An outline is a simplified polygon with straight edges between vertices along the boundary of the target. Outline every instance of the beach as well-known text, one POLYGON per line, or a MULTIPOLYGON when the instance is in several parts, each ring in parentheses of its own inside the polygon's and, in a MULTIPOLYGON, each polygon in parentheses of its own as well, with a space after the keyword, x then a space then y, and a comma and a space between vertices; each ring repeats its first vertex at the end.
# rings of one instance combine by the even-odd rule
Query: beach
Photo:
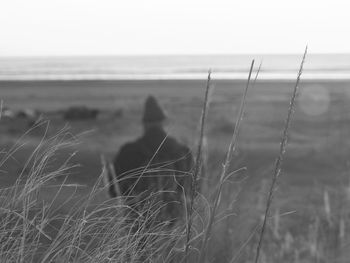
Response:
MULTIPOLYGON (((194 149, 198 132, 198 128, 206 83, 204 80, 153 80, 75 81, 0 81, 0 89, 4 107, 16 110, 21 109, 31 109, 39 111, 42 118, 50 120, 47 136, 52 135, 67 124, 73 134, 78 135, 81 150, 113 155, 122 144, 142 134, 141 121, 144 99, 151 94, 156 96, 167 111, 169 118, 167 128, 169 132, 194 149), (99 111, 97 118, 82 120, 66 120, 63 116, 64 111, 73 106, 85 106, 99 111)), ((300 86, 299 97, 291 128, 288 153, 299 155, 314 151, 322 157, 324 147, 333 147, 333 143, 341 143, 344 149, 346 142, 344 137, 348 128, 350 94, 347 90, 350 82, 344 81, 315 81, 303 81, 300 86), (322 97, 303 96, 303 92, 311 89, 324 90, 326 95, 322 97), (317 113, 318 108, 321 112, 317 113)), ((294 85, 293 81, 274 81, 259 81, 248 90, 246 110, 239 139, 239 148, 243 151, 258 151, 269 152, 273 156, 279 146, 280 137, 288 109, 290 96, 294 85)), ((242 95, 246 82, 242 80, 214 80, 206 131, 209 150, 225 152, 230 136, 233 131, 242 95)), ((28 127, 3 118, 1 130, 3 134, 2 143, 13 142, 25 132, 28 127)), ((31 138, 34 143, 42 138, 40 132, 36 132, 31 138)), ((98 174, 89 174, 88 177, 94 177, 98 174)))
MULTIPOLYGON (((0 89, 4 107, 15 110, 32 109, 40 112, 43 120, 50 121, 30 132, 24 138, 19 139, 30 127, 17 120, 0 119, 3 149, 8 149, 19 140, 26 143, 1 168, 6 171, 1 177, 1 185, 10 186, 16 179, 30 153, 43 137, 50 138, 67 125, 77 144, 62 153, 56 165, 63 162, 71 153, 78 151, 69 161, 78 165, 67 177, 66 182, 80 185, 79 189, 65 189, 56 201, 60 202, 71 195, 83 196, 87 194, 102 172, 101 154, 112 160, 121 145, 140 136, 142 132, 141 121, 144 99, 150 94, 155 95, 166 110, 169 117, 167 131, 195 150, 199 131, 199 122, 206 83, 206 80, 136 80, 24 81, 0 81, 0 89), (95 119, 68 120, 64 118, 64 111, 75 106, 83 106, 100 111, 95 119)), ((310 219, 313 215, 309 209, 322 210, 322 197, 324 189, 336 190, 347 181, 345 174, 349 149, 346 137, 349 129, 350 107, 350 94, 347 90, 350 82, 342 80, 309 80, 301 82, 298 101, 290 130, 287 152, 283 165, 275 207, 284 211, 298 211, 288 217, 284 223, 288 228, 310 219), (314 95, 309 95, 308 90, 322 90, 314 95), (310 202, 305 202, 305 198, 309 198, 310 202)), ((232 184, 226 191, 225 200, 236 199, 235 211, 239 216, 234 218, 229 224, 237 233, 236 247, 242 242, 251 230, 262 208, 257 206, 267 191, 266 187, 271 177, 294 84, 293 80, 258 80, 248 91, 246 108, 239 137, 237 150, 232 163, 232 169, 245 168, 244 172, 237 175, 237 182, 232 184)), ((232 134, 246 81, 242 80, 212 80, 213 90, 205 132, 207 141, 206 152, 208 157, 207 166, 207 186, 215 183, 232 134)), ((52 187, 41 191, 42 198, 49 200, 52 196, 52 187)), ((100 196, 100 201, 108 198, 108 194, 100 196)), ((64 181, 62 176, 55 184, 64 181)), ((218 247, 225 246, 217 240, 218 247)))

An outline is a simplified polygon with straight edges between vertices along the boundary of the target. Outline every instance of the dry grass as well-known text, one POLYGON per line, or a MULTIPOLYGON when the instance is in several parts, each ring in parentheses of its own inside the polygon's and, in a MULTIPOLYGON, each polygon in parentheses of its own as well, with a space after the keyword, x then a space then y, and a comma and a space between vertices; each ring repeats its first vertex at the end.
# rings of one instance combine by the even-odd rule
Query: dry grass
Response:
POLYGON ((190 195, 189 197, 190 201, 189 204, 189 208, 185 210, 189 212, 185 214, 187 219, 186 226, 186 239, 185 254, 185 258, 187 258, 189 251, 191 240, 191 234, 193 221, 194 205, 194 201, 198 191, 200 183, 198 181, 202 170, 203 162, 203 149, 202 151, 204 140, 204 136, 205 124, 207 117, 207 113, 208 111, 210 98, 209 97, 211 85, 211 71, 209 70, 208 74, 207 83, 203 105, 201 117, 200 128, 200 133, 198 145, 194 167, 192 175, 190 195))
POLYGON ((266 227, 267 219, 269 215, 271 205, 273 200, 273 196, 276 186, 281 170, 281 166, 283 162, 283 158, 286 150, 288 135, 289 130, 291 121, 292 114, 295 108, 295 102, 299 85, 300 79, 303 69, 303 67, 307 52, 307 47, 306 48, 302 60, 292 95, 284 128, 282 137, 278 156, 276 162, 272 179, 271 185, 269 190, 268 197, 261 230, 258 243, 257 248, 255 263, 259 263, 259 259, 262 242, 264 235, 266 227))
MULTIPOLYGON (((71 202, 72 206, 69 213, 62 214, 58 207, 54 205, 56 196, 49 203, 39 199, 39 193, 42 188, 50 187, 50 183, 58 177, 64 176, 72 167, 67 159, 58 170, 49 171, 50 163, 55 161, 55 155, 64 148, 71 146, 73 142, 66 139, 69 135, 66 131, 62 131, 56 136, 42 141, 28 160, 30 171, 26 177, 20 176, 16 184, 12 187, 0 191, 0 217, 1 221, 0 234, 0 254, 1 262, 124 262, 159 261, 162 257, 173 258, 173 246, 183 234, 183 230, 178 227, 170 228, 164 222, 155 222, 156 215, 163 204, 153 202, 152 198, 143 201, 143 210, 135 214, 132 209, 115 200, 108 200, 95 205, 94 198, 107 190, 101 186, 102 176, 98 180, 88 196, 77 201, 67 198, 66 202, 71 202), (162 251, 168 251, 167 255, 162 251)), ((79 187, 75 185, 68 185, 63 182, 58 188, 56 197, 63 188, 70 187, 79 187)))

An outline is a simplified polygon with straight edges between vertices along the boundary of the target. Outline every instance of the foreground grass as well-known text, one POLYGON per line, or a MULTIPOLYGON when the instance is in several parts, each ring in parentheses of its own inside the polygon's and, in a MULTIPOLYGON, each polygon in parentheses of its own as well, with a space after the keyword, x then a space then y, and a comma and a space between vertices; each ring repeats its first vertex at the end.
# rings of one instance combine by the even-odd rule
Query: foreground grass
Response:
POLYGON ((55 199, 65 187, 80 187, 76 185, 69 185, 64 182, 58 186, 54 198, 48 202, 39 198, 39 193, 43 188, 47 187, 59 177, 65 176, 73 166, 69 164, 69 160, 64 161, 60 168, 49 171, 51 163, 57 161, 55 158, 59 151, 72 145, 72 141, 67 140, 67 132, 61 133, 40 143, 28 160, 30 170, 28 175, 20 175, 15 185, 0 191, 0 239, 0 262, 130 262, 169 261, 173 257, 175 246, 185 231, 180 227, 169 228, 165 222, 155 222, 154 218, 162 204, 152 202, 151 198, 143 202, 144 210, 136 215, 130 207, 124 206, 122 200, 109 200, 97 204, 93 201, 99 194, 106 192, 99 179, 89 194, 80 200, 71 200, 68 195, 66 202, 71 204, 70 212, 62 213, 55 203, 55 199))

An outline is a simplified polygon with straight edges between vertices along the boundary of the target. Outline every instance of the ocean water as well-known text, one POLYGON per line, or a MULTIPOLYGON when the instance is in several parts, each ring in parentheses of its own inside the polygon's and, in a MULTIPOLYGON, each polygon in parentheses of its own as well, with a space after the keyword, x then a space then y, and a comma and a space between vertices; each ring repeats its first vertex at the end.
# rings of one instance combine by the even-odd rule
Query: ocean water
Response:
MULTIPOLYGON (((261 65, 259 79, 295 79, 303 54, 299 55, 218 55, 196 56, 127 56, 95 57, 73 57, 11 58, 0 58, 0 80, 91 80, 154 79, 199 79, 206 78, 208 69, 211 69, 213 73, 212 77, 218 79, 246 79, 252 59, 255 59, 255 70, 261 65)), ((346 80, 350 79, 350 54, 311 54, 307 56, 304 68, 303 79, 346 80)))

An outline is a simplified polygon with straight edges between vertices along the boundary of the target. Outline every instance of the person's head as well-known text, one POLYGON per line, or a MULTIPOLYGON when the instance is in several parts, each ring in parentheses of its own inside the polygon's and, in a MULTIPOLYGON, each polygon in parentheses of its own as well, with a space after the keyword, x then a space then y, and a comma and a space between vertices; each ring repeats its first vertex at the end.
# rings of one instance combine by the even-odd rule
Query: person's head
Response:
POLYGON ((166 115, 160 106, 158 102, 155 97, 151 96, 150 96, 146 99, 142 122, 145 130, 149 130, 147 129, 154 127, 159 127, 159 128, 163 127, 164 123, 167 118, 166 115))

